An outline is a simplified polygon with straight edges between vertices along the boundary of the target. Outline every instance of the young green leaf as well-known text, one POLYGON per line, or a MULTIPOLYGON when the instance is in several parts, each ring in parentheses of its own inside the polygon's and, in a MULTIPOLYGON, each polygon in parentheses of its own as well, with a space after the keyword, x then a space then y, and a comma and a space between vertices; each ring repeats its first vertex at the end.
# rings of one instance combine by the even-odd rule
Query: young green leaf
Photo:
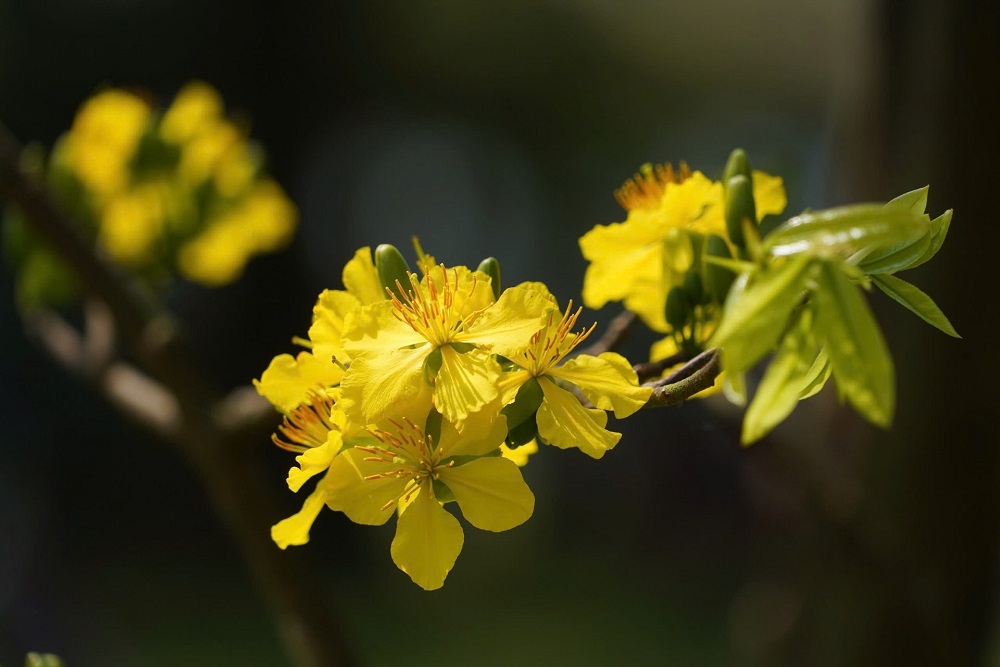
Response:
POLYGON ((831 375, 831 367, 829 357, 824 347, 820 348, 812 365, 807 372, 805 376, 799 400, 804 400, 818 393, 825 385, 831 375))
POLYGON ((915 286, 903 280, 891 275, 874 275, 871 279, 883 292, 928 323, 949 335, 957 338, 961 338, 948 319, 930 297, 915 286))
POLYGON ((885 206, 899 208, 910 211, 916 214, 923 214, 926 208, 929 186, 924 187, 902 194, 889 201, 885 206))
POLYGON ((943 244, 949 229, 953 211, 950 209, 930 222, 930 243, 923 255, 904 268, 909 269, 917 267, 931 259, 939 251, 943 244))
POLYGON ((741 442, 744 446, 752 444, 768 433, 791 413, 797 404, 805 387, 812 379, 809 375, 821 351, 813 325, 813 312, 806 307, 801 313, 795 325, 782 339, 778 352, 768 366, 745 415, 742 427, 741 442))
POLYGON ((801 214, 790 219, 769 234, 763 243, 763 250, 774 256, 783 256, 806 253, 827 258, 845 259, 860 251, 913 242, 927 233, 930 223, 926 216, 913 213, 905 209, 880 205, 860 204, 829 209, 801 214))
POLYGON ((709 344, 723 348, 726 371, 735 372, 746 370, 773 349, 787 326, 788 319, 792 312, 801 302, 808 280, 813 259, 805 255, 800 255, 752 275, 743 274, 734 282, 726 301, 721 321, 709 344))
POLYGON ((865 299, 838 263, 822 262, 818 278, 818 286, 812 296, 816 306, 817 324, 829 356, 833 374, 839 389, 860 413, 875 424, 886 427, 892 422, 895 404, 894 369, 885 341, 865 299))

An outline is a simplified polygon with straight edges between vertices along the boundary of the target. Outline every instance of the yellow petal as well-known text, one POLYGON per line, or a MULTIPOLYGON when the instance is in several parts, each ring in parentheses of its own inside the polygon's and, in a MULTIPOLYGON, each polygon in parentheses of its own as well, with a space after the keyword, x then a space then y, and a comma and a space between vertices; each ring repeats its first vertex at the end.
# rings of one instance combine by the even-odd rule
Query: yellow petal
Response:
POLYGON ((448 420, 442 420, 440 440, 438 447, 438 457, 443 458, 460 455, 481 456, 491 453, 499 448, 507 435, 507 425, 506 418, 500 414, 486 415, 475 413, 469 417, 463 425, 463 430, 459 431, 448 420))
POLYGON ((344 372, 331 361, 319 358, 307 352, 300 352, 296 358, 286 354, 277 355, 271 362, 259 380, 254 379, 253 383, 258 392, 282 412, 287 413, 305 401, 310 390, 323 389, 340 381, 344 372))
POLYGON ((348 261, 343 270, 342 279, 347 291, 365 305, 386 299, 387 295, 378 277, 377 270, 372 260, 370 247, 366 246, 359 249, 355 254, 352 259, 348 261))
POLYGON ((458 520, 443 508, 429 491, 422 489, 410 505, 400 514, 397 524, 396 533, 391 545, 391 553, 394 563, 424 590, 432 590, 440 588, 460 553, 464 542, 464 535, 458 520))
POLYGON ((435 380, 434 403, 440 413, 450 422, 461 422, 496 398, 498 392, 497 381, 501 373, 500 366, 490 353, 480 350, 472 350, 459 354, 450 344, 441 347, 442 363, 435 380))
POLYGON ((422 364, 429 350, 429 344, 418 348, 391 350, 379 355, 354 359, 341 384, 341 404, 347 415, 359 423, 370 424, 392 415, 405 413, 429 402, 430 392, 428 385, 424 382, 422 364))
POLYGON ((346 450, 331 463, 327 475, 322 482, 327 493, 326 503, 329 508, 335 511, 341 511, 356 523, 367 525, 382 525, 393 515, 394 507, 390 504, 405 492, 409 479, 399 479, 391 475, 367 479, 373 475, 385 474, 391 470, 385 463, 366 461, 371 455, 363 451, 351 448, 346 450))
POLYGON ((362 356, 376 356, 392 350, 427 343, 426 339, 394 316, 391 302, 383 300, 362 307, 352 312, 345 325, 341 340, 342 347, 352 359, 362 356))
POLYGON ((271 531, 272 540, 283 550, 290 545, 301 545, 309 542, 309 533, 313 523, 324 506, 326 491, 319 485, 306 499, 300 511, 272 526, 271 531))
POLYGON ((600 308, 610 301, 620 301, 633 292, 635 284, 658 285, 660 281, 662 247, 660 242, 661 232, 650 225, 636 225, 634 220, 650 218, 648 213, 637 211, 630 214, 628 221, 605 226, 597 226, 579 240, 583 254, 590 262, 585 274, 582 294, 585 306, 592 308, 600 308))
POLYGON ((327 441, 323 445, 309 449, 295 458, 300 467, 290 469, 287 478, 287 483, 292 492, 298 492, 304 483, 314 476, 327 470, 336 455, 340 452, 342 445, 341 433, 337 431, 330 431, 327 441))
POLYGON ((349 313, 361 306, 360 301, 354 296, 342 290, 324 290, 319 296, 313 310, 313 320, 308 332, 309 339, 313 344, 313 353, 322 358, 329 359, 335 356, 339 358, 344 356, 341 340, 345 327, 345 319, 349 313))
POLYGON ((769 214, 781 214, 786 207, 787 201, 782 178, 770 175, 764 172, 754 170, 753 175, 753 193, 758 220, 769 214))
POLYGON ((496 532, 510 529, 526 521, 533 513, 535 499, 516 464, 501 457, 486 457, 471 461, 466 464, 440 470, 440 477, 453 493, 466 519, 477 528, 496 532))
POLYGON ((699 171, 695 172, 681 184, 668 183, 659 213, 667 220, 670 228, 686 229, 706 234, 725 234, 725 225, 721 183, 710 180, 699 171))
POLYGON ((536 415, 539 434, 544 441, 561 448, 577 447, 593 458, 600 458, 620 440, 621 434, 605 430, 607 415, 603 410, 585 409, 573 394, 557 386, 547 378, 541 377, 538 381, 544 393, 544 399, 536 415))
POLYGON ((622 356, 612 352, 607 352, 595 357, 588 355, 581 355, 550 371, 551 376, 564 379, 579 387, 591 402, 598 408, 605 410, 613 410, 617 419, 627 417, 643 407, 648 400, 652 390, 647 387, 638 386, 638 378, 628 361, 622 356))
POLYGON ((520 467, 524 466, 528 463, 530 456, 537 453, 539 449, 537 439, 533 439, 527 443, 518 447, 511 448, 504 444, 501 445, 501 455, 505 458, 513 462, 520 467))
POLYGON ((528 346, 531 336, 544 326, 548 313, 555 308, 555 304, 548 294, 540 293, 526 286, 519 285, 505 290, 497 301, 472 322, 468 328, 455 339, 474 343, 483 347, 495 354, 511 357, 528 346))

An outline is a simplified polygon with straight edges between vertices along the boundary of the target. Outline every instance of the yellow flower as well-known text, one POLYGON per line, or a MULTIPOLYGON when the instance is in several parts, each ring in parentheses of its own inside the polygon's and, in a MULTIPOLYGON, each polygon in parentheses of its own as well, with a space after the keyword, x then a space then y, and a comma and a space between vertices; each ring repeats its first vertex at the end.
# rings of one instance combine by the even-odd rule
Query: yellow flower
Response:
POLYGON ((427 392, 429 381, 433 386, 433 403, 449 422, 459 424, 498 397, 497 381, 502 370, 493 355, 511 356, 525 346, 532 333, 542 325, 550 304, 548 296, 524 285, 506 289, 495 303, 489 280, 465 267, 445 268, 442 264, 419 280, 410 272, 407 296, 364 306, 346 326, 341 343, 352 361, 342 385, 345 410, 363 423, 373 423, 402 411, 415 409, 427 392))
POLYGON ((482 530, 503 531, 520 525, 532 515, 535 499, 514 462, 500 456, 487 456, 498 449, 507 433, 506 420, 501 416, 495 420, 472 419, 461 433, 447 420, 441 421, 440 437, 436 438, 408 419, 387 421, 370 432, 376 442, 347 449, 334 459, 324 481, 326 504, 332 509, 342 511, 354 522, 371 525, 383 525, 398 507, 399 516, 391 551, 394 562, 417 584, 427 590, 440 588, 462 549, 464 537, 459 521, 442 506, 444 502, 455 500, 469 523, 482 530))
MULTIPOLYGON (((648 168, 617 193, 619 199, 629 212, 625 222, 596 226, 580 239, 581 252, 590 262, 584 278, 583 303, 590 308, 600 308, 610 301, 623 301, 626 308, 638 314, 650 328, 664 333, 671 329, 665 318, 666 296, 672 286, 678 285, 692 264, 694 254, 690 233, 726 235, 722 186, 697 171, 689 172, 685 164, 677 173, 668 166, 657 171, 648 168)), ((784 210, 785 197, 781 179, 754 171, 754 189, 758 218, 784 210)))
POLYGON ((87 188, 97 195, 100 200, 125 188, 129 182, 128 165, 150 120, 151 110, 146 102, 134 94, 118 89, 110 89, 93 96, 82 105, 69 132, 65 135, 58 149, 59 156, 78 176, 87 188))
POLYGON ((608 410, 612 410, 617 418, 624 418, 639 410, 649 399, 651 388, 639 386, 636 374, 627 360, 616 353, 606 352, 597 356, 581 355, 557 365, 594 330, 594 326, 576 333, 571 333, 583 308, 571 313, 572 301, 558 322, 550 313, 544 327, 532 335, 528 348, 508 358, 520 369, 506 373, 501 381, 504 405, 515 401, 519 390, 527 383, 538 382, 543 397, 535 415, 539 436, 543 441, 561 448, 577 447, 594 458, 600 458, 620 440, 621 434, 606 430, 608 410), (597 409, 585 408, 567 386, 578 388, 597 409))

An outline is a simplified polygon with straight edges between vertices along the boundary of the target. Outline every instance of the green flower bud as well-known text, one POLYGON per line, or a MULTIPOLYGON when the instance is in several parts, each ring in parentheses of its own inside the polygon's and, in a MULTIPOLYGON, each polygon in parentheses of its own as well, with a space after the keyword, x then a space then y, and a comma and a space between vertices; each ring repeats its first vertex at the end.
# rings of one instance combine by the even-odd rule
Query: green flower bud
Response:
MULTIPOLYGON (((716 303, 724 303, 730 287, 735 278, 735 274, 730 270, 708 262, 703 262, 703 285, 708 296, 716 303)), ((705 246, 705 255, 728 259, 732 258, 729 247, 723 238, 713 234, 708 239, 705 246)))
POLYGON ((708 302, 708 296, 703 287, 703 282, 701 277, 695 269, 686 274, 683 285, 683 288, 687 294, 692 304, 699 305, 704 304, 708 302))
POLYGON ((752 168, 748 157, 743 149, 738 148, 733 150, 728 159, 724 170, 722 180, 724 187, 732 177, 740 175, 744 176, 752 180, 752 168))
POLYGON ((439 479, 434 479, 432 483, 435 499, 443 503, 457 501, 452 491, 444 482, 439 479))
POLYGON ((746 243, 743 231, 743 220, 748 219, 756 225, 756 213, 751 181, 747 176, 738 175, 728 179, 725 196, 725 216, 728 235, 733 244, 740 248, 746 248, 746 243))
POLYGON ((477 270, 490 276, 491 280, 491 284, 495 299, 499 299, 501 292, 501 281, 500 266, 498 260, 493 257, 488 257, 481 262, 477 270))
POLYGON ((500 412, 507 417, 508 429, 512 431, 517 427, 533 416, 543 400, 544 395, 537 379, 531 378, 520 387, 514 401, 503 408, 500 412))
POLYGON ((668 292, 666 303, 666 321, 676 330, 680 330, 690 321, 693 313, 693 303, 688 293, 683 287, 675 286, 668 292))
POLYGON ((410 269, 406 261, 396 247, 390 244, 379 244, 376 249, 374 255, 377 272, 382 286, 389 289, 400 299, 405 299, 405 293, 410 285, 408 274, 410 269))

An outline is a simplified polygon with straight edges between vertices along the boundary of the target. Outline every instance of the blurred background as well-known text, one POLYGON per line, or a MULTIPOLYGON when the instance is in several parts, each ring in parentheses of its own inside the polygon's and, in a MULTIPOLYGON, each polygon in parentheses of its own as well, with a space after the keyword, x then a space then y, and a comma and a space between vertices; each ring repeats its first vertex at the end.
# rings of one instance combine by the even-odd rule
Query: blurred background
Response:
MULTIPOLYGON (((593 226, 625 219, 611 193, 644 162, 683 161, 717 179, 732 147, 743 146, 757 168, 784 176, 790 211, 889 198, 930 183, 929 214, 955 209, 950 237, 934 261, 904 276, 936 299, 965 340, 951 340, 878 293, 871 300, 896 361, 899 409, 891 431, 871 427, 824 389, 765 440, 744 451, 738 443, 740 413, 715 400, 641 413, 621 424, 622 443, 598 463, 575 451, 543 450, 523 472, 538 499, 534 518, 516 531, 489 535, 467 528, 465 549, 443 590, 426 594, 393 566, 388 552, 393 528, 367 529, 330 512, 322 513, 302 554, 313 564, 315 595, 328 599, 363 665, 1000 665, 998 610, 1000 497, 993 381, 1000 367, 987 328, 995 319, 987 252, 996 245, 997 69, 985 3, 887 0, 660 2, 561 1, 209 2, 190 0, 0 0, 0 118, 21 141, 50 145, 70 124, 79 104, 103 85, 137 88, 166 103, 191 78, 217 86, 231 111, 252 119, 252 136, 267 148, 271 172, 300 208, 300 232, 286 252, 254 259, 240 283, 214 290, 181 283, 167 295, 168 306, 184 321, 200 360, 223 390, 246 384, 308 329, 313 301, 323 287, 339 288, 341 268, 359 246, 390 242, 407 251, 411 234, 443 262, 475 265, 488 254, 501 258, 506 283, 543 279, 562 300, 578 299, 585 265, 575 240, 593 226)), ((0 665, 18 665, 27 651, 58 652, 71 665, 291 665, 235 545, 214 516, 198 479, 172 451, 132 426, 27 341, 15 310, 12 274, 4 268, 0 289, 0 665)), ((297 512, 301 499, 283 488, 291 457, 260 439, 284 512, 297 512)), ((624 351, 640 361, 654 337, 637 332, 624 351)), ((610 306, 590 316, 604 324, 619 311, 610 306)))

